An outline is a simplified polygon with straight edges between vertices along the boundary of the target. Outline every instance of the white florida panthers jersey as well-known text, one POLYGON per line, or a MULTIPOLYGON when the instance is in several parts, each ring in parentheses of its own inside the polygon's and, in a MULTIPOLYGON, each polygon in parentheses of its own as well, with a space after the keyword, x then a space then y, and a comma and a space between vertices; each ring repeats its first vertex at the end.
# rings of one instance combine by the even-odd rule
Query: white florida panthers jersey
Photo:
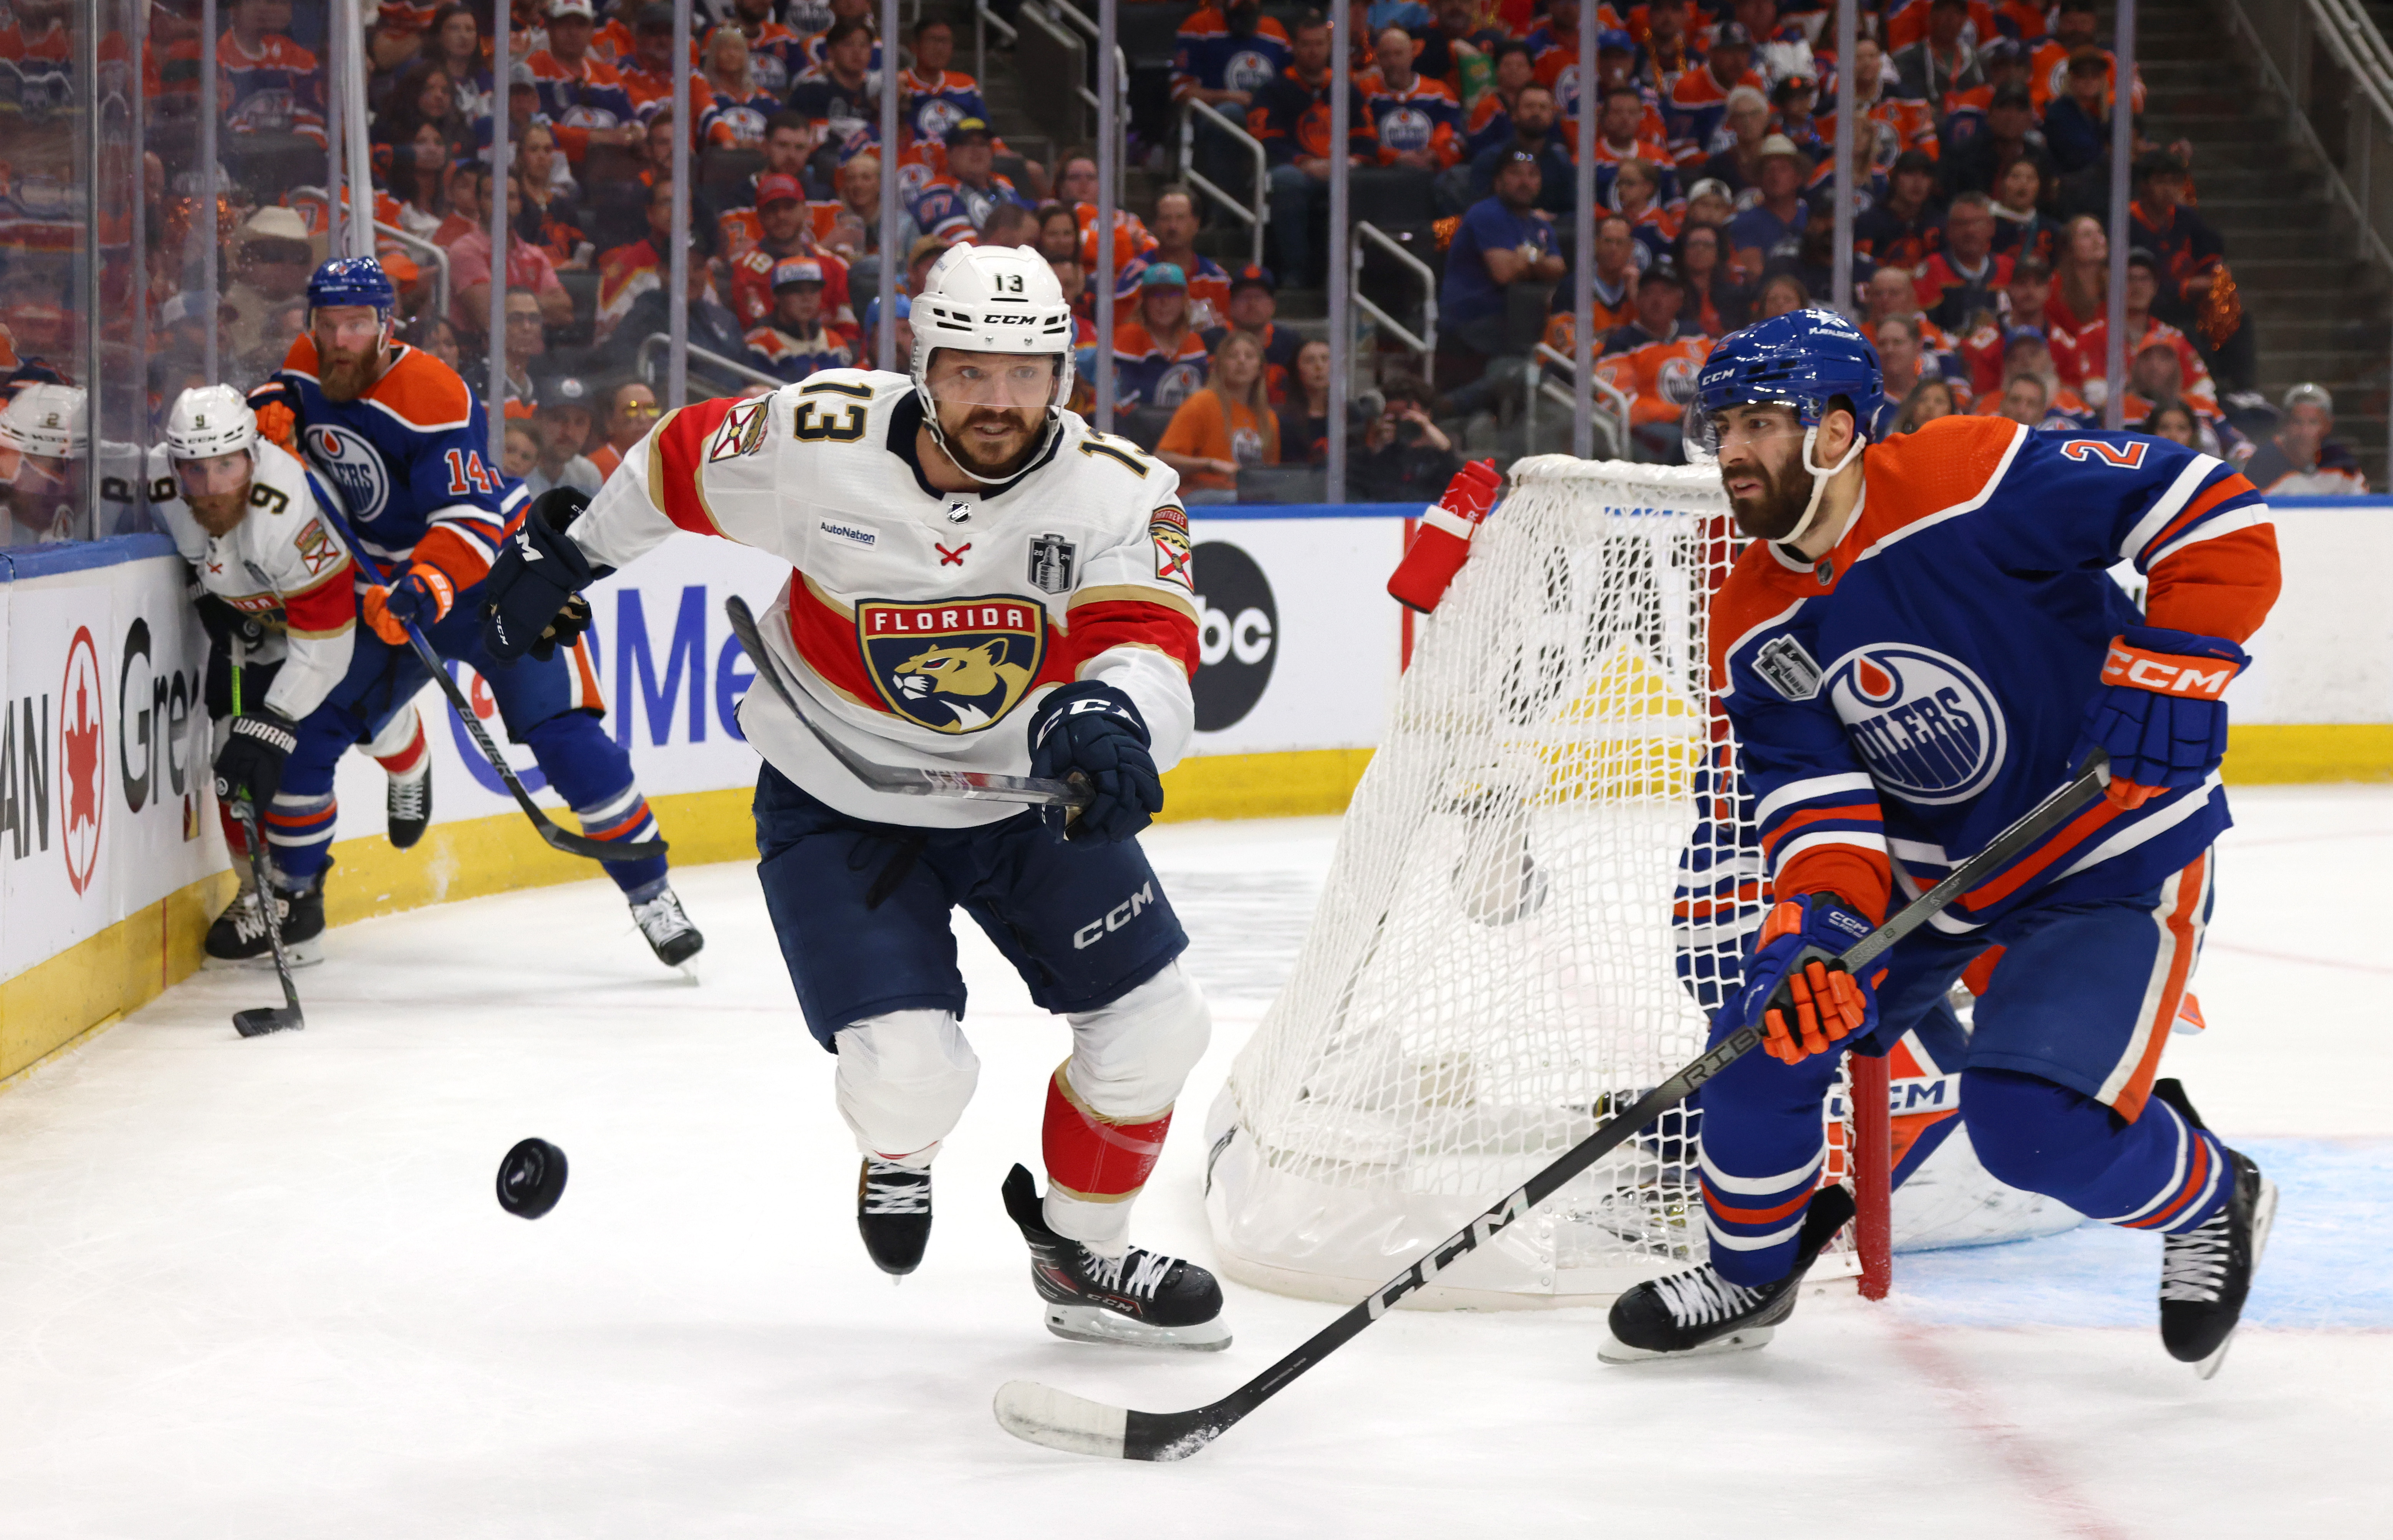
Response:
POLYGON ((344 677, 351 659, 357 614, 355 570, 349 554, 318 503, 318 488, 297 458, 261 437, 254 448, 255 466, 247 513, 230 533, 216 538, 202 529, 184 500, 163 446, 150 453, 151 508, 207 592, 264 622, 270 635, 250 660, 284 663, 264 698, 267 707, 294 721, 308 715, 344 677))
MULTIPOLYGON (((1069 411, 1036 463, 1010 483, 974 493, 939 493, 921 477, 915 452, 923 408, 907 375, 834 369, 760 398, 703 401, 665 416, 611 476, 570 534, 595 562, 622 567, 680 529, 735 541, 787 559, 796 570, 760 628, 779 667, 811 700, 810 714, 866 756, 891 764, 1019 775, 1028 771, 1027 707, 1056 684, 1094 678, 1125 691, 1146 720, 1158 768, 1177 763, 1194 725, 1191 677, 1198 650, 1189 534, 1175 472, 1127 441, 1095 433, 1069 411)), ((770 763, 808 792, 848 816, 896 824, 961 828, 1013 816, 1013 805, 870 791, 805 731, 767 686, 751 689, 740 710, 743 731, 770 763)))

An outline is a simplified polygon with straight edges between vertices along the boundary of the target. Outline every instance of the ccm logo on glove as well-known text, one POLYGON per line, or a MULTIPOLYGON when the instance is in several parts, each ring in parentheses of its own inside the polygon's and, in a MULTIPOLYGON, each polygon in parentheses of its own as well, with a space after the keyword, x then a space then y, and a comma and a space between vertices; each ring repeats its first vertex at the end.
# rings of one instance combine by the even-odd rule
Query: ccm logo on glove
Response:
POLYGON ((2149 651, 2128 644, 2123 636, 2112 640, 2100 676, 2105 684, 2128 685, 2158 693, 2215 700, 2222 698, 2228 685, 2239 671, 2239 665, 2229 659, 2189 658, 2149 651))

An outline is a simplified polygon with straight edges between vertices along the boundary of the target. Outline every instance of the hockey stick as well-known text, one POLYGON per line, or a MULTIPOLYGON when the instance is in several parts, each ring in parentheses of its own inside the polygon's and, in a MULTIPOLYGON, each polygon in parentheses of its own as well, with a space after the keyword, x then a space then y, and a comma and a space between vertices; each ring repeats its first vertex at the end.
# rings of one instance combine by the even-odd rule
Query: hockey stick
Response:
POLYGON ((821 745, 859 780, 875 790, 892 794, 948 797, 1081 809, 1091 802, 1092 792, 1084 778, 1059 779, 966 771, 890 766, 868 759, 830 733, 804 708, 764 646, 752 611, 743 599, 735 594, 726 599, 724 608, 733 632, 767 685, 821 745))
MULTIPOLYGON (((1656 1087, 1418 1261, 1261 1374, 1223 1398, 1187 1412, 1150 1413, 1111 1406, 1027 1380, 1009 1381, 997 1391, 993 1410, 1001 1428, 1028 1442, 1077 1454, 1148 1461, 1175 1461, 1194 1455, 1404 1299, 1507 1227, 1763 1041, 1759 1028, 1745 1024, 1656 1087)), ((2108 760, 2098 750, 2084 770, 1927 892, 1840 955, 1808 946, 1796 959, 1797 967, 1819 958, 1856 972, 1929 920, 1951 903, 2101 795, 2108 779, 2108 760)))
MULTIPOLYGON (((603 862, 631 862, 666 855, 669 843, 660 839, 626 843, 603 842, 566 830, 553 822, 534 802, 477 716, 463 691, 418 628, 412 622, 402 622, 411 646, 447 698, 457 717, 544 842, 556 850, 603 862)), ((333 500, 310 474, 308 480, 316 498, 362 570, 374 584, 388 587, 388 579, 367 555, 335 508, 333 500)))
MULTIPOLYGON (((258 812, 244 785, 234 809, 243 829, 255 891, 267 930, 271 954, 286 1004, 282 1008, 263 1007, 236 1011, 232 1021, 240 1037, 250 1038, 281 1030, 305 1028, 304 1017, 283 946, 274 889, 268 869, 258 812)), ((235 716, 242 712, 242 683, 246 650, 235 637, 230 695, 235 716)))

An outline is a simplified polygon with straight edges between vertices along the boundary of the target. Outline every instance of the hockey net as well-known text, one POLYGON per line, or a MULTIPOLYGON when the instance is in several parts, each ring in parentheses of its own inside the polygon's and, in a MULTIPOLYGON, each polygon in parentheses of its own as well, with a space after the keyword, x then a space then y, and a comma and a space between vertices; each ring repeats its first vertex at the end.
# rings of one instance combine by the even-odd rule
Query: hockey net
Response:
MULTIPOLYGON (((1354 795, 1310 932, 1288 983, 1243 1051, 1209 1119, 1208 1206, 1222 1267, 1235 1278, 1284 1292, 1346 1300, 1362 1298, 1702 1051, 1710 1008, 1736 979, 1744 937, 1760 922, 1762 869, 1727 726, 1707 691, 1706 608, 1735 549, 1717 471, 1543 456, 1521 462, 1437 612, 1423 624, 1382 743, 1354 795)), ((1696 1168, 1701 1114, 1681 1108, 1619 1149, 1407 1302, 1437 1307, 1594 1303, 1706 1257, 1696 1168)), ((1827 1101, 1833 1179, 1845 1175, 1844 1084, 1827 1101)), ((1843 1241, 1813 1276, 1857 1271, 1843 1241)))

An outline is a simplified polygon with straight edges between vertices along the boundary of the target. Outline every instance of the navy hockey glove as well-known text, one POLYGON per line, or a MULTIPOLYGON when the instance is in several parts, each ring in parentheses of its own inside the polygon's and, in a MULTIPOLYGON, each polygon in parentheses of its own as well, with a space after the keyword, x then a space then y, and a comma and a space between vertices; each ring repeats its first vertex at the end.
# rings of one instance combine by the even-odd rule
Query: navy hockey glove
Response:
POLYGON ((2112 639, 2101 672, 2101 684, 2089 705, 2073 762, 2080 763, 2097 747, 2109 752, 2112 773, 2106 796, 2120 808, 2132 809, 2168 790, 2199 785, 2221 764, 2227 747, 2227 708, 2222 698, 2229 681, 2249 662, 2248 655, 2231 640, 2139 625, 2112 639))
POLYGON ((296 745, 296 723, 263 706, 232 719, 226 742, 214 762, 215 789, 220 803, 246 802, 261 816, 276 793, 285 760, 296 745))
POLYGON ((1886 976, 1886 967, 1875 966, 1868 977, 1857 978, 1832 959, 1873 932, 1872 924, 1828 893, 1815 893, 1775 904, 1765 921, 1754 956, 1746 964, 1744 989, 1723 1009, 1723 1026, 1752 1024, 1765 1032, 1764 1051, 1791 1065, 1850 1036, 1866 1036, 1877 1024, 1875 985, 1886 976))
POLYGON ((1083 681, 1056 687, 1039 707, 1029 724, 1032 776, 1059 778, 1077 773, 1086 777, 1094 794, 1091 803, 1067 821, 1066 808, 1050 807, 1040 810, 1049 828, 1069 840, 1094 839, 1115 843, 1136 836, 1164 804, 1161 783, 1149 750, 1149 734, 1131 697, 1111 685, 1083 681))
POLYGON ((512 661, 529 653, 545 661, 559 645, 569 646, 588 628, 591 609, 579 593, 607 573, 595 568, 564 531, 587 505, 587 498, 576 489, 556 487, 536 500, 518 527, 503 542, 482 588, 482 634, 486 649, 500 661, 512 661))

